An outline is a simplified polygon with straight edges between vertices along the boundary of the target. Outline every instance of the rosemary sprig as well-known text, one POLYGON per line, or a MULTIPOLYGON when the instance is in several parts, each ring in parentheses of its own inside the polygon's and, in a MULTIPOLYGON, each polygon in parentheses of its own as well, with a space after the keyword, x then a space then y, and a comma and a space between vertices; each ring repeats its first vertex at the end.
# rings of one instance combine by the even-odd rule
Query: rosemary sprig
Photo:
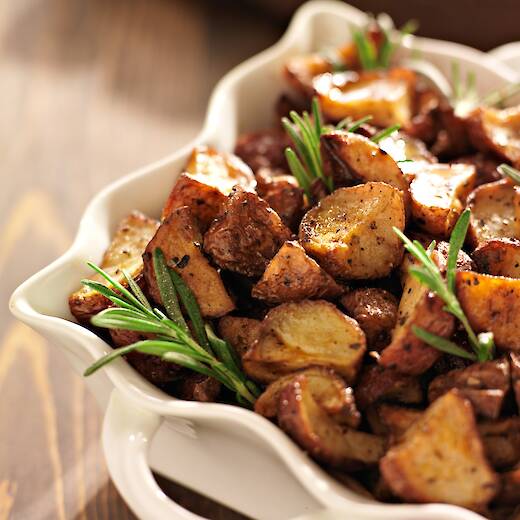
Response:
POLYGON ((370 140, 377 144, 378 143, 385 138, 389 136, 393 133, 399 130, 401 126, 400 124, 396 124, 382 130, 370 138, 372 139, 370 140))
POLYGON ((442 299, 445 305, 444 309, 456 317, 464 327, 474 353, 468 353, 452 342, 418 327, 412 329, 415 334, 426 343, 439 350, 480 362, 492 359, 494 348, 492 333, 475 334, 465 314, 455 293, 455 279, 457 258, 465 239, 471 215, 470 210, 466 209, 459 218, 453 230, 450 240, 446 274, 445 280, 435 262, 431 259, 430 254, 417 240, 411 241, 398 229, 394 227, 394 231, 404 243, 406 248, 422 265, 410 267, 409 273, 421 282, 442 299))
POLYGON ((241 404, 252 406, 260 392, 254 383, 246 378, 233 350, 227 342, 217 337, 210 325, 204 322, 194 295, 179 275, 167 265, 162 251, 158 247, 154 252, 153 258, 156 280, 167 315, 157 308, 153 308, 135 282, 125 273, 129 286, 129 290, 100 268, 91 263, 87 264, 108 282, 109 286, 90 280, 82 280, 82 284, 106 296, 115 306, 104 310, 92 318, 91 322, 94 326, 110 329, 122 329, 154 334, 157 338, 140 341, 114 350, 91 365, 85 372, 84 376, 89 376, 113 360, 130 352, 134 351, 157 356, 165 361, 172 362, 201 374, 213 377, 236 394, 237 399, 241 404), (192 325, 194 336, 190 332, 180 308, 179 299, 184 307, 192 325))
POLYGON ((520 185, 520 171, 517 169, 507 164, 502 164, 497 167, 497 169, 499 173, 512 179, 516 184, 520 185))
POLYGON ((482 99, 482 103, 489 106, 497 106, 503 108, 504 103, 511 97, 512 97, 520 92, 520 82, 516 82, 505 86, 493 91, 488 94, 482 99))
POLYGON ((479 104, 479 97, 476 86, 476 76, 474 71, 468 71, 465 84, 463 84, 460 69, 460 62, 453 61, 451 65, 451 80, 453 91, 450 102, 454 110, 457 114, 464 115, 468 113, 479 104))

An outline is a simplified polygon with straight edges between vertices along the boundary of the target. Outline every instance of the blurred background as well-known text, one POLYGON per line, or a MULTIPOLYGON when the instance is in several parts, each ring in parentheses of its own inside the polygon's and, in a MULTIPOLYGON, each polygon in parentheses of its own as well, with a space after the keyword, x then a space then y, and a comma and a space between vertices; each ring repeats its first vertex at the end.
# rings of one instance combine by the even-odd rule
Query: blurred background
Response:
MULTIPOLYGON (((230 68, 279 39, 293 10, 302 2, 294 0, 213 0, 4 0, 0 5, 0 152, 2 189, 0 195, 0 298, 3 303, 20 282, 65 251, 70 245, 83 210, 90 197, 109 182, 134 169, 159 158, 187 143, 199 131, 209 95, 216 81, 230 68)), ((11 318, 5 302, 0 312, 0 519, 66 519, 133 518, 108 479, 99 444, 101 416, 79 377, 75 376, 64 361, 44 340, 11 318)), ((519 0, 385 1, 355 0, 350 3, 372 13, 388 12, 399 26, 411 17, 420 20, 419 35, 453 40, 487 50, 504 43, 520 39, 519 0)), ((176 485, 160 480, 165 490, 184 505, 209 518, 235 519, 239 516, 176 485)))

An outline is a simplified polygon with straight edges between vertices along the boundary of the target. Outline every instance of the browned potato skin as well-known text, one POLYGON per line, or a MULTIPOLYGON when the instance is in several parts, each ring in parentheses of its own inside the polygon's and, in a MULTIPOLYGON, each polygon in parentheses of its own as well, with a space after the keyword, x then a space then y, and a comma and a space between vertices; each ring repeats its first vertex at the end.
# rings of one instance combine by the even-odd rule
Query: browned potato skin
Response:
POLYGON ((219 320, 218 329, 220 337, 229 343, 238 355, 240 359, 259 337, 261 330, 261 321, 256 319, 231 316, 224 316, 219 320))
POLYGON ((277 213, 270 208, 266 202, 253 193, 247 192, 237 186, 231 193, 222 213, 211 225, 204 238, 204 249, 220 267, 248 276, 259 276, 263 273, 269 262, 286 240, 290 240, 291 232, 282 222, 277 213))
POLYGON ((467 201, 468 207, 471 211, 471 218, 468 233, 468 242, 474 247, 478 247, 488 240, 500 238, 520 238, 520 187, 513 185, 509 180, 505 179, 499 181, 481 185, 470 194, 467 201))
POLYGON ((409 404, 417 404, 422 403, 424 397, 422 389, 417 378, 399 373, 395 369, 387 368, 377 365, 373 365, 364 368, 361 373, 354 390, 357 405, 362 410, 379 401, 394 401, 409 404))
MULTIPOLYGON (((122 270, 126 270, 134 279, 139 281, 142 276, 143 266, 141 256, 147 244, 154 234, 159 224, 155 219, 148 218, 140 212, 134 211, 121 221, 108 248, 103 257, 100 266, 119 282, 126 285, 122 270)), ((87 287, 83 287, 69 296, 69 305, 71 312, 80 323, 89 324, 92 317, 111 305, 110 301, 99 293, 87 287)), ((94 273, 88 278, 106 284, 105 279, 94 273)))
POLYGON ((380 462, 380 468, 386 481, 397 496, 408 502, 439 502, 453 504, 480 511, 496 494, 498 487, 497 475, 492 471, 485 457, 482 443, 479 437, 470 403, 456 390, 452 390, 433 403, 419 419, 405 432, 402 442, 390 449, 380 462))
POLYGON ((311 393, 321 408, 337 423, 354 428, 358 427, 362 418, 356 406, 352 390, 338 374, 331 370, 324 368, 312 367, 308 369, 284 376, 271 383, 259 397, 255 403, 255 412, 273 420, 277 415, 281 392, 285 386, 295 381, 300 375, 304 375, 308 382, 311 393))
POLYGON ((206 317, 220 317, 234 310, 234 304, 226 290, 218 272, 210 264, 201 251, 202 237, 196 221, 188 207, 184 206, 176 209, 164 220, 153 238, 149 243, 143 255, 145 277, 150 295, 156 303, 161 304, 162 301, 155 277, 155 273, 153 265, 153 251, 157 248, 162 249, 167 263, 176 270, 192 291, 200 307, 202 315, 206 317))
POLYGON ((517 410, 520 411, 520 353, 511 352, 509 355, 510 359, 511 375, 512 386, 517 406, 517 410))
POLYGON ((321 151, 331 162, 333 169, 340 171, 337 173, 347 178, 349 173, 356 179, 362 182, 377 181, 386 183, 401 191, 406 209, 410 209, 410 194, 409 185, 395 160, 377 144, 364 136, 354 133, 342 131, 334 131, 321 136, 321 151))
POLYGON ((377 407, 380 420, 390 436, 390 444, 394 444, 400 441, 408 429, 421 417, 423 412, 420 410, 387 404, 382 404, 377 407))
POLYGON ((242 359, 245 372, 252 378, 265 383, 269 383, 289 373, 312 366, 332 368, 349 383, 354 380, 366 349, 366 342, 364 334, 355 320, 343 314, 332 304, 323 300, 305 300, 297 303, 285 303, 269 311, 262 324, 262 329, 260 337, 242 359))
POLYGON ((520 351, 520 337, 519 330, 520 310, 520 279, 492 276, 469 271, 456 273, 456 293, 462 307, 472 327, 476 333, 489 331, 493 332, 495 344, 499 349, 515 351, 520 351))
POLYGON ((358 431, 338 425, 319 405, 312 395, 308 379, 304 375, 300 375, 282 389, 279 399, 278 420, 279 426, 287 433, 314 458, 329 465, 347 470, 353 470, 376 464, 384 453, 384 440, 374 435, 358 431))
POLYGON ((252 296, 272 304, 309 299, 334 298, 343 293, 342 287, 311 258, 305 252, 302 246, 297 241, 287 241, 269 263, 261 278, 252 289, 252 296))
POLYGON ((366 335, 368 348, 372 350, 380 350, 386 346, 390 341, 391 337, 391 332, 396 324, 398 309, 397 299, 390 293, 384 289, 374 288, 359 288, 351 291, 342 296, 340 302, 347 312, 347 314, 356 320, 366 335))
MULTIPOLYGON (((520 490, 520 467, 501 474, 501 489, 495 501, 500 504, 505 504, 515 506, 519 504, 520 490)), ((516 516, 511 519, 516 520, 516 516)))
POLYGON ((398 189, 381 182, 370 182, 357 186, 338 189, 323 199, 303 217, 300 227, 299 239, 308 254, 314 257, 323 268, 332 276, 345 279, 371 279, 385 277, 401 262, 403 253, 403 244, 393 231, 392 225, 403 231, 405 223, 405 215, 402 194, 398 189))
POLYGON ((457 388, 472 404, 475 413, 490 419, 495 419, 499 417, 505 397, 510 388, 510 367, 507 358, 481 363, 476 363, 464 369, 457 369, 438 376, 429 384, 428 395, 430 403, 453 388, 457 388))
POLYGON ((472 254, 480 272, 497 276, 503 276, 513 278, 520 278, 520 240, 503 238, 501 239, 493 239, 483 243, 472 254))
POLYGON ((478 424, 478 428, 485 450, 488 460, 492 466, 498 469, 505 469, 510 468, 516 465, 520 462, 520 418, 515 416, 492 421, 485 421, 478 424))
POLYGON ((192 401, 207 402, 212 402, 216 401, 221 389, 221 384, 215 379, 201 374, 193 373, 185 375, 176 387, 176 394, 180 399, 192 401))

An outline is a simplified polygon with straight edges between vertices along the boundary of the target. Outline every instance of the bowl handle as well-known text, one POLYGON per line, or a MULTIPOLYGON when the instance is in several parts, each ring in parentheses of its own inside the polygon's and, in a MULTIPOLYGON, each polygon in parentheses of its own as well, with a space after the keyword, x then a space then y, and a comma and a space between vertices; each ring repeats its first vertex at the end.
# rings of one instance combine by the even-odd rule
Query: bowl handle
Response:
POLYGON ((170 499, 160 488, 154 478, 148 463, 148 451, 151 440, 161 424, 162 420, 160 415, 135 405, 116 388, 112 393, 110 399, 103 423, 102 440, 103 448, 109 472, 118 490, 130 507, 139 518, 159 520, 204 520, 203 518, 183 508, 170 499))

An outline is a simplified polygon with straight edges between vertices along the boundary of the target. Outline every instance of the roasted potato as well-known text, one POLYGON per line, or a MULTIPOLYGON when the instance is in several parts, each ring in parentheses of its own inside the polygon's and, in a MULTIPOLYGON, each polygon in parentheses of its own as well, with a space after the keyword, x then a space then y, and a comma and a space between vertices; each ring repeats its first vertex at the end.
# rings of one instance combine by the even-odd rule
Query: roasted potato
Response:
POLYGON ((499 469, 506 469, 512 467, 520 462, 520 418, 517 416, 498 420, 482 422, 478 424, 478 428, 485 450, 487 458, 492 466, 499 469))
POLYGON ((305 300, 297 303, 285 303, 269 311, 263 322, 260 337, 242 359, 245 371, 254 379, 268 383, 288 373, 312 366, 318 366, 332 368, 350 384, 354 380, 366 348, 365 335, 355 320, 343 314, 331 303, 321 300, 305 300))
POLYGON ((318 298, 334 298, 340 295, 343 291, 342 287, 311 258, 305 252, 301 245, 294 241, 287 241, 269 263, 261 278, 252 290, 252 296, 272 304, 318 298))
POLYGON ((338 467, 347 470, 353 470, 376 464, 384 453, 384 440, 377 436, 342 426, 335 422, 319 404, 313 394, 311 385, 308 378, 304 375, 298 375, 294 380, 285 386, 280 392, 278 412, 278 424, 286 432, 313 457, 334 467, 338 467))
POLYGON ((341 377, 331 370, 324 368, 309 368, 302 371, 283 376, 269 385, 255 403, 255 411, 260 414, 271 419, 276 417, 279 408, 280 394, 284 387, 297 379, 300 375, 304 375, 314 398, 322 409, 337 423, 346 426, 358 428, 361 418, 359 411, 357 410, 352 390, 341 377))
POLYGON ((443 395, 454 387, 460 390, 461 394, 471 402, 476 413, 486 418, 495 419, 499 417, 505 397, 510 388, 510 367, 507 359, 499 359, 492 361, 473 364, 466 368, 453 370, 438 376, 429 384, 428 397, 431 402, 443 395))
POLYGON ((470 138, 475 147, 484 152, 490 151, 499 156, 506 161, 511 162, 515 167, 520 167, 520 105, 502 110, 490 107, 486 107, 482 106, 475 110, 468 120, 468 126, 470 138))
POLYGON ((261 276, 270 261, 286 240, 290 240, 291 232, 281 221, 277 213, 270 208, 267 203, 255 194, 236 187, 231 193, 224 207, 224 211, 211 225, 204 238, 204 249, 220 267, 249 276, 261 276))
POLYGON ((478 152, 474 154, 461 157, 453 161, 455 163, 460 163, 473 165, 475 167, 477 176, 476 183, 478 185, 494 182, 500 180, 502 177, 497 168, 501 162, 495 156, 478 152))
POLYGON ((471 211, 471 219, 468 234, 468 240, 472 246, 476 247, 491 239, 504 238, 520 238, 520 186, 514 186, 509 180, 504 180, 482 185, 475 189, 468 198, 468 206, 471 211))
POLYGON ((366 336, 368 348, 372 350, 380 350, 386 346, 389 342, 391 337, 391 332, 395 326, 398 312, 398 304, 396 298, 386 290, 378 288, 357 288, 345 294, 340 300, 341 304, 345 309, 348 315, 355 319, 359 324, 366 336))
POLYGON ((372 118, 371 123, 377 126, 384 127, 396 124, 406 125, 411 121, 413 93, 416 77, 414 71, 394 68, 388 71, 379 72, 367 71, 357 73, 352 71, 336 73, 325 73, 320 75, 313 80, 313 86, 325 118, 336 121, 349 117, 355 120, 370 114, 372 118))
POLYGON ((378 142, 380 149, 388 154, 397 162, 401 162, 400 168, 405 167, 408 161, 419 162, 436 163, 437 159, 428 149, 425 143, 421 140, 403 132, 395 132, 378 142))
POLYGON ((410 427, 421 417, 423 413, 421 410, 388 404, 383 403, 377 406, 377 412, 381 423, 390 437, 390 443, 395 444, 399 442, 410 427))
POLYGON ((387 275, 401 262, 403 251, 403 244, 393 231, 393 225, 403 231, 405 223, 405 214, 402 194, 399 190, 387 184, 379 182, 369 182, 362 185, 339 189, 323 199, 305 215, 300 225, 299 238, 307 253, 316 258, 320 265, 333 276, 346 279, 366 279, 379 278, 387 275))
POLYGON ((224 316, 219 320, 218 329, 220 336, 231 345, 241 359, 244 354, 250 348, 260 335, 261 327, 261 321, 256 319, 231 316, 224 316))
POLYGON ((409 185, 395 160, 377 144, 362 135, 343 131, 335 131, 321 135, 321 143, 322 155, 328 158, 333 169, 338 170, 335 175, 347 178, 350 176, 361 182, 378 181, 387 183, 401 191, 406 209, 410 207, 410 198, 409 185))
POLYGON ((511 375, 512 387, 514 393, 517 406, 517 411, 520 411, 520 353, 510 352, 509 356, 510 358, 511 375))
POLYGON ((465 200, 474 186, 477 172, 473 166, 461 164, 435 164, 417 163, 417 167, 414 172, 413 179, 410 185, 412 218, 417 225, 432 235, 444 237, 449 237, 454 226, 464 208, 465 200))
MULTIPOLYGON (((496 498, 496 502, 500 504, 506 504, 516 506, 520 503, 520 468, 516 468, 501 474, 501 486, 499 494, 496 498)), ((511 520, 517 520, 517 516, 511 518, 511 520)))
POLYGON ((193 151, 183 172, 176 182, 163 209, 162 218, 165 219, 176 209, 183 206, 189 206, 194 216, 198 221, 203 232, 218 214, 232 189, 237 184, 247 190, 255 190, 256 183, 252 170, 238 157, 232 154, 218 152, 214 149, 206 146, 197 146, 193 151))
POLYGON ((143 255, 144 267, 144 273, 149 293, 153 300, 158 304, 162 303, 161 297, 155 277, 155 271, 153 265, 153 251, 158 248, 162 249, 168 265, 177 271, 192 291, 200 307, 203 317, 220 317, 234 310, 234 304, 225 287, 216 269, 212 267, 201 251, 202 237, 196 221, 188 207, 184 206, 176 209, 163 221, 152 240, 148 244, 143 255))
POLYGON ((520 279, 491 276, 467 271, 469 272, 456 272, 456 293, 462 307, 473 329, 477 333, 491 331, 494 335, 495 346, 500 349, 515 351, 520 351, 520 279))
POLYGON ((235 148, 234 153, 239 157, 257 174, 261 168, 278 169, 287 170, 288 166, 285 158, 284 151, 287 146, 291 146, 291 140, 285 131, 281 128, 277 128, 244 134, 238 137, 235 148))
POLYGON ((479 437, 470 403, 456 390, 452 390, 433 403, 419 419, 404 433, 402 442, 391 448, 381 460, 380 468, 385 479, 395 494, 406 501, 415 502, 443 502, 477 510, 486 506, 496 493, 498 488, 498 478, 489 465, 485 457, 482 443, 479 437))
POLYGON ((221 389, 221 384, 214 378, 204 375, 196 373, 192 373, 188 374, 185 374, 176 386, 175 393, 180 399, 192 401, 209 402, 213 402, 217 399, 221 389))
POLYGON ((520 240, 501 238, 503 239, 493 239, 483 243, 473 253, 473 257, 478 267, 478 271, 496 276, 503 276, 513 278, 520 278, 520 240))
MULTIPOLYGON (((133 279, 137 279, 142 275, 143 265, 141 256, 147 244, 153 236, 159 224, 156 220, 148 218, 140 212, 134 211, 121 221, 110 244, 103 257, 100 266, 117 281, 126 286, 123 270, 127 272, 133 279)), ((110 301, 98 292, 86 287, 83 287, 70 295, 69 300, 70 311, 80 323, 89 324, 92 317, 111 305, 110 301)), ((91 274, 88 279, 107 284, 106 280, 97 274, 91 274)))

